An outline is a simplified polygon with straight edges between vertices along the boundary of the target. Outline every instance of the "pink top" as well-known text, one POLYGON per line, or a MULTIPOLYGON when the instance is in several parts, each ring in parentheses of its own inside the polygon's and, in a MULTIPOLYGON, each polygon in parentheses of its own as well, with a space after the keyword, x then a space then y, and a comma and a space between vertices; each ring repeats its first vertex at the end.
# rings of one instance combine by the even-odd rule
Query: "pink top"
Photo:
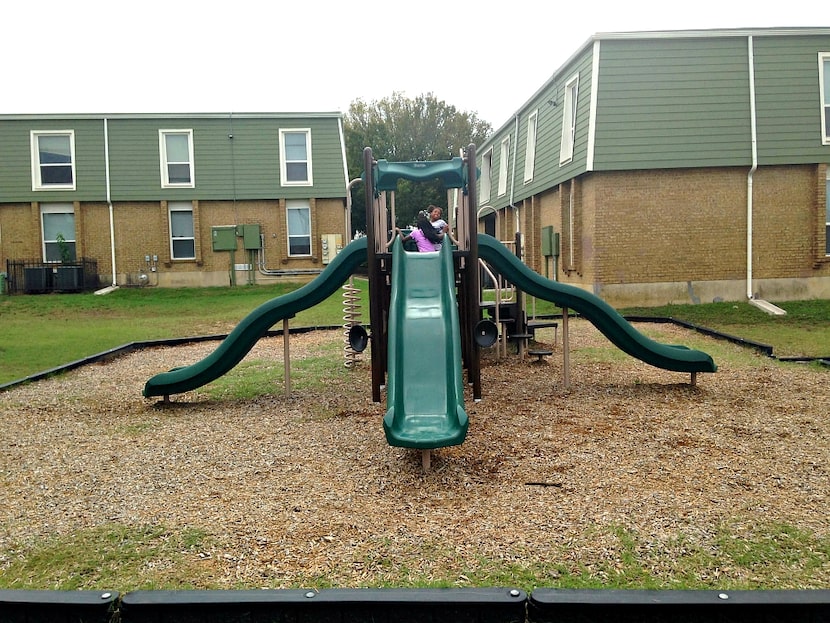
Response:
POLYGON ((420 228, 412 228, 410 235, 412 239, 416 241, 417 247, 419 252, 432 252, 436 250, 435 245, 425 235, 420 228))

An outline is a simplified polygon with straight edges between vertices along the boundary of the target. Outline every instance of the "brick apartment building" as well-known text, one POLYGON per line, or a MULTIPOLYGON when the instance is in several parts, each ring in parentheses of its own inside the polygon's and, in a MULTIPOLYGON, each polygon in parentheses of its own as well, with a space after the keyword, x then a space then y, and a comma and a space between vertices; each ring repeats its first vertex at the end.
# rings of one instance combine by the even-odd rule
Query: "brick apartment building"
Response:
POLYGON ((598 34, 588 40, 485 144, 478 147, 480 217, 487 232, 509 242, 520 231, 525 262, 542 274, 590 290, 616 306, 760 299, 775 301, 830 297, 830 207, 827 188, 830 144, 830 29, 807 28, 598 34))
POLYGON ((102 285, 206 286, 261 282, 318 273, 348 239, 345 213, 347 178, 341 113, 271 114, 226 114, 184 115, 0 115, 0 271, 8 275, 6 286, 15 293, 88 289, 102 285))

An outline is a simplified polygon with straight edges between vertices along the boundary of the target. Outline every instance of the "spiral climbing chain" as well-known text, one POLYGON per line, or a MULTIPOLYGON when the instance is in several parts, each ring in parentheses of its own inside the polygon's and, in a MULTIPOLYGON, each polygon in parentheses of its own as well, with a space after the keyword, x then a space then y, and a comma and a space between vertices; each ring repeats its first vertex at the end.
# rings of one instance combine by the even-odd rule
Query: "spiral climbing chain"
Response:
POLYGON ((352 327, 360 323, 360 290, 354 286, 352 279, 349 279, 349 281, 343 285, 343 292, 344 348, 344 363, 345 367, 352 367, 357 359, 359 353, 352 348, 349 338, 349 332, 352 327))

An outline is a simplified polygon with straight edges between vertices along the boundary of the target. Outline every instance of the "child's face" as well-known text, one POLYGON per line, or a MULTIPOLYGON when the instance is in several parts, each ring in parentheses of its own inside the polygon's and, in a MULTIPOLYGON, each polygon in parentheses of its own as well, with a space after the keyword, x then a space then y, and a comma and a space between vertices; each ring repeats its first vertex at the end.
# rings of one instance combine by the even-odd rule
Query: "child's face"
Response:
POLYGON ((439 208, 434 208, 430 213, 430 219, 434 221, 440 219, 442 214, 442 210, 439 208))

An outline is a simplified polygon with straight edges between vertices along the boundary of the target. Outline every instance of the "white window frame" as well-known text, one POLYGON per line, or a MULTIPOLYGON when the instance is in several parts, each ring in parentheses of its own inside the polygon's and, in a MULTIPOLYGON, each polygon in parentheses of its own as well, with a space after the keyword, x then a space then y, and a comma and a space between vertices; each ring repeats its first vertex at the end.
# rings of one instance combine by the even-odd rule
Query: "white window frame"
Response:
POLYGON ((193 129, 159 129, 159 142, 161 185, 162 188, 195 188, 195 167, 193 129), (173 161, 169 159, 167 151, 167 144, 166 137, 173 135, 186 135, 188 144, 188 161, 173 161), (181 165, 186 163, 188 166, 190 181, 186 182, 174 182, 170 180, 169 170, 170 165, 181 165))
POLYGON ((535 166, 536 146, 536 138, 538 123, 538 109, 529 114, 527 120, 527 134, 525 160, 524 175, 524 184, 533 180, 535 166))
POLYGON ((73 244, 72 262, 77 260, 76 228, 74 204, 70 203, 44 203, 40 205, 41 237, 42 255, 44 262, 53 263, 60 263, 63 258, 57 258, 49 259, 47 252, 47 245, 58 245, 58 240, 49 238, 47 241, 46 234, 46 229, 44 219, 44 215, 49 214, 71 214, 73 221, 73 229, 71 238, 64 236, 64 242, 73 244))
POLYGON ((312 217, 310 203, 308 200, 286 200, 286 238, 288 257, 310 257, 313 251, 312 244, 312 217), (289 213, 295 210, 302 210, 308 213, 308 233, 292 233, 289 213), (302 239, 307 238, 308 253, 292 253, 291 240, 302 239))
POLYGON ((480 175, 480 180, 479 205, 485 205, 490 201, 491 195, 492 155, 493 157, 493 151, 491 146, 482 156, 482 159, 480 175))
POLYGON ((76 190, 76 164, 75 153, 74 130, 58 130, 42 131, 34 130, 30 132, 32 187, 32 191, 69 190, 76 190), (52 165, 48 164, 44 164, 40 162, 40 151, 39 146, 40 138, 48 136, 65 136, 69 137, 70 162, 52 165), (42 167, 57 166, 64 167, 68 165, 71 171, 71 182, 67 183, 44 183, 42 173, 42 167))
POLYGON ((312 161, 312 151, 311 128, 286 128, 279 130, 280 166, 280 172, 281 186, 313 186, 312 161), (287 153, 285 139, 288 134, 305 134, 306 147, 306 155, 305 159, 289 159, 287 153), (306 179, 300 180, 288 180, 289 165, 303 163, 306 167, 306 179))
POLYGON ((507 191, 507 185, 510 150, 510 136, 509 134, 501 141, 500 148, 499 174, 498 181, 497 196, 501 197, 505 195, 507 191))
POLYGON ((820 107, 821 127, 822 145, 830 145, 830 52, 822 52, 818 54, 818 62, 820 93, 821 98, 820 107))
POLYGON ((168 204, 168 223, 170 235, 170 256, 172 260, 196 260, 195 222, 195 213, 193 205, 190 201, 170 201, 168 204), (176 236, 173 227, 173 212, 189 212, 191 216, 191 223, 192 235, 188 236, 176 236), (185 241, 187 240, 192 241, 193 245, 193 254, 190 256, 177 256, 175 250, 175 242, 180 241, 185 241))
POLYGON ((830 258, 830 168, 829 166, 826 175, 826 180, 825 219, 825 256, 830 258))
POLYGON ((575 140, 575 133, 577 114, 578 91, 579 75, 577 74, 567 81, 565 85, 563 101, 563 112, 562 129, 560 149, 560 165, 565 164, 571 161, 573 157, 575 140))

